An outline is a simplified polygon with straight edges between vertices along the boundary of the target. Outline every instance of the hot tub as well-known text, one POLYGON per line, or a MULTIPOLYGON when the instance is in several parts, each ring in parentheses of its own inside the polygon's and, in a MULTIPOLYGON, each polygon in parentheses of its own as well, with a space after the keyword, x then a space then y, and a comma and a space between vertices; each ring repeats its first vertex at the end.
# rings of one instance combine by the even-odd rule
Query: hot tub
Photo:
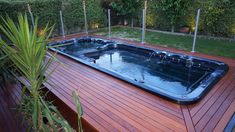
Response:
POLYGON ((229 67, 225 63, 217 61, 180 54, 142 47, 117 41, 112 41, 88 36, 84 37, 76 38, 59 42, 50 43, 49 46, 54 47, 50 49, 66 56, 91 67, 139 87, 154 94, 158 95, 179 103, 192 103, 197 101, 205 95, 221 77, 225 74, 229 67))

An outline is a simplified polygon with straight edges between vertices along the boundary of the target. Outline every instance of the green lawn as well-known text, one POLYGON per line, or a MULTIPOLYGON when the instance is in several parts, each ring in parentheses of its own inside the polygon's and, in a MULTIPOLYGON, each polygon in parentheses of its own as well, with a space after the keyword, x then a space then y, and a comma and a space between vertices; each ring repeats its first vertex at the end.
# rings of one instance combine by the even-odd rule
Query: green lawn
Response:
MULTIPOLYGON (((195 50, 198 52, 207 54, 221 56, 231 58, 235 58, 235 41, 229 42, 231 41, 225 40, 218 40, 202 38, 198 38, 197 41, 195 50)), ((152 32, 146 32, 146 36, 145 41, 148 43, 155 45, 159 45, 167 47, 172 47, 185 50, 191 51, 192 47, 193 37, 189 36, 171 35, 162 33, 152 32)), ((112 33, 111 37, 115 37, 122 38, 130 40, 141 41, 141 30, 137 29, 126 28, 118 27, 114 27, 116 28, 112 28, 112 33)), ((108 30, 106 29, 101 29, 97 31, 96 30, 95 34, 106 36, 108 36, 108 30)))

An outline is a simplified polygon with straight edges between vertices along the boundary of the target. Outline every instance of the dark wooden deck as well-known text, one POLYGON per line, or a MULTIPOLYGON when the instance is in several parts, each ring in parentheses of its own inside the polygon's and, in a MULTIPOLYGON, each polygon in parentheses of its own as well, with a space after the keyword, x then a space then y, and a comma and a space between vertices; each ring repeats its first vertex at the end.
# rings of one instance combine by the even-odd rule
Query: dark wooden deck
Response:
MULTIPOLYGON (((74 114, 76 110, 72 97, 71 98, 72 91, 78 91, 84 110, 84 114, 83 119, 97 130, 100 131, 175 131, 210 131, 214 130, 218 131, 222 131, 232 115, 235 111, 235 60, 231 59, 206 55, 198 53, 194 53, 193 55, 206 58, 219 60, 228 64, 230 68, 228 72, 210 91, 200 102, 189 105, 180 105, 166 100, 162 98, 142 90, 130 84, 103 73, 84 65, 65 57, 61 55, 57 55, 57 58, 64 64, 62 65, 57 62, 53 63, 49 71, 55 70, 48 80, 49 83, 45 84, 51 91, 55 97, 67 105, 67 109, 62 108, 65 117, 70 120, 74 121, 73 117, 70 112, 65 111, 73 111, 74 114)), ((144 46, 187 54, 192 54, 192 53, 175 49, 153 46, 146 44, 144 46)), ((67 38, 79 37, 81 35, 70 35, 72 36, 67 36, 67 38)), ((135 42, 131 42, 132 44, 141 45, 141 44, 135 42)), ((53 40, 60 40, 65 38, 57 38, 53 40)))
POLYGON ((28 127, 27 127, 26 123, 21 123, 23 122, 22 117, 17 111, 16 109, 19 103, 21 95, 21 86, 19 86, 19 84, 14 83, 10 83, 5 87, 0 87, 0 132, 23 132, 27 131, 28 127))

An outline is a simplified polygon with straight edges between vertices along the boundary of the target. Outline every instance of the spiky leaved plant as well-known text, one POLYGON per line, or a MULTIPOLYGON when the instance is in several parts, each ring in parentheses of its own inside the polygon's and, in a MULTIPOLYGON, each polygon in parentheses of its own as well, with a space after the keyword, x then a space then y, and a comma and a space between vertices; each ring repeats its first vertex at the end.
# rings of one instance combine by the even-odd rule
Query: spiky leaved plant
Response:
POLYGON ((72 92, 72 93, 74 101, 75 102, 78 114, 78 132, 83 132, 82 123, 81 119, 83 114, 83 110, 81 104, 78 93, 75 91, 72 92))
POLYGON ((9 67, 7 64, 8 63, 9 63, 7 56, 1 51, 1 48, 0 50, 0 87, 4 87, 6 83, 7 78, 10 76, 9 69, 8 71, 9 67))
POLYGON ((38 32, 39 29, 37 25, 37 19, 35 22, 35 27, 30 28, 27 17, 26 15, 18 14, 18 23, 14 23, 13 20, 8 17, 4 20, 2 17, 3 23, 0 27, 0 29, 10 41, 14 46, 9 46, 7 42, 3 40, 0 40, 0 45, 1 49, 8 57, 13 63, 15 67, 20 75, 25 77, 29 84, 25 84, 25 80, 21 82, 26 86, 23 88, 30 92, 28 96, 24 95, 21 107, 21 109, 25 115, 29 115, 29 119, 32 124, 33 131, 48 131, 62 129, 68 131, 72 131, 72 130, 68 123, 62 117, 55 107, 51 103, 44 100, 44 96, 41 92, 43 83, 46 81, 45 76, 48 68, 52 62, 54 57, 47 52, 47 45, 48 39, 52 31, 52 27, 46 26, 43 30, 42 28, 39 35, 38 32))

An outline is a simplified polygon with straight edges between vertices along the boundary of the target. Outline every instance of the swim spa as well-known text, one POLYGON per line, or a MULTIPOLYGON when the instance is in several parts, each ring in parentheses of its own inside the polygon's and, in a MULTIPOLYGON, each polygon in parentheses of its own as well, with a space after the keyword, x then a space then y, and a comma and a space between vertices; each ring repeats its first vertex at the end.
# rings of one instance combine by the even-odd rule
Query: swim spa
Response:
POLYGON ((228 69, 228 66, 222 62, 190 56, 148 48, 138 46, 118 41, 107 40, 88 36, 58 42, 50 43, 51 48, 50 49, 66 56, 86 65, 130 83, 144 90, 146 90, 155 94, 180 103, 191 103, 197 101, 204 96, 221 77, 225 74, 228 69))

